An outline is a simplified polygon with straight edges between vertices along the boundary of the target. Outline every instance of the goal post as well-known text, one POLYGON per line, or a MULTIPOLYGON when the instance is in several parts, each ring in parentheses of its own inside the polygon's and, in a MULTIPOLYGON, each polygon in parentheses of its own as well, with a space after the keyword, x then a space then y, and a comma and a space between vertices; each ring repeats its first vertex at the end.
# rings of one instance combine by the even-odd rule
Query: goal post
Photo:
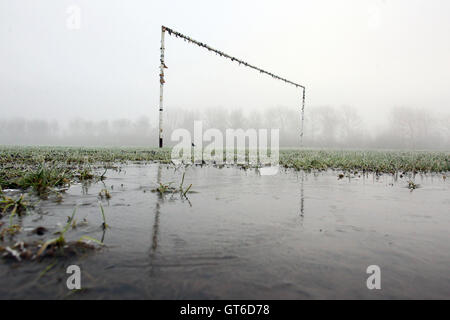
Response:
POLYGON ((305 86, 299 84, 281 77, 272 73, 257 67, 223 52, 215 49, 204 43, 200 42, 165 26, 161 26, 161 45, 160 52, 161 50, 160 61, 160 91, 159 114, 159 147, 162 148, 163 146, 163 92, 165 80, 164 77, 164 69, 167 68, 164 58, 165 44, 165 34, 166 32, 171 36, 182 39, 198 46, 204 48, 232 61, 260 72, 260 73, 268 75, 275 79, 279 80, 302 90, 301 101, 301 121, 300 144, 301 146, 303 142, 304 122, 305 96, 305 86))

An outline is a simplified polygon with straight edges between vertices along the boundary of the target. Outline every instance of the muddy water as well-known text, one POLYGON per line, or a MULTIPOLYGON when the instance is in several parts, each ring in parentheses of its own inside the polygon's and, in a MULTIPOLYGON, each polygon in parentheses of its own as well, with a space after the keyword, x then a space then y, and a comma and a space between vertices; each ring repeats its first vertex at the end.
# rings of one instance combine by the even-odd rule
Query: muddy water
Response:
POLYGON ((450 184, 439 175, 414 178, 421 187, 410 192, 406 178, 395 181, 391 176, 338 178, 334 172, 316 174, 288 171, 272 176, 262 176, 252 170, 245 171, 234 168, 192 167, 187 169, 184 186, 193 185, 187 201, 178 194, 164 196, 151 192, 157 185, 157 181, 179 185, 182 173, 164 165, 126 165, 121 172, 107 172, 107 181, 87 186, 75 185, 70 188, 59 204, 51 200, 39 202, 33 212, 21 221, 25 231, 14 240, 33 238, 28 231, 37 226, 46 226, 52 232, 60 230, 76 206, 76 221, 88 221, 67 233, 67 238, 73 240, 85 235, 104 240, 106 248, 81 256, 58 260, 46 259, 41 262, 0 262, 0 298, 42 298, 101 299, 105 298, 176 299, 218 298, 223 299, 281 299, 366 298, 382 299, 393 298, 450 298, 450 184), (66 266, 78 264, 82 271, 82 291, 70 293, 66 286, 66 266), (366 286, 366 267, 377 264, 381 269, 381 290, 368 290, 366 286), (103 232, 99 200, 104 208, 109 229, 103 232), (99 199, 98 193, 105 188, 112 194, 110 199, 99 199), (41 274, 49 266, 48 272, 41 274))

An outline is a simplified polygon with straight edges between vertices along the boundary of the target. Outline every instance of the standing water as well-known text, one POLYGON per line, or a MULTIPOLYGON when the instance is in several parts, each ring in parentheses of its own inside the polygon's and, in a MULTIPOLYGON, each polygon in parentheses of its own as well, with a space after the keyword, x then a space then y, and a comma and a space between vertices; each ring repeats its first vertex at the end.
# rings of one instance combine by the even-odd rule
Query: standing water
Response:
MULTIPOLYGON (((450 294, 450 213, 450 186, 440 175, 416 176, 417 189, 410 191, 407 178, 395 180, 392 176, 359 175, 339 179, 335 172, 307 173, 288 170, 273 176, 260 176, 256 170, 241 170, 237 168, 191 167, 186 169, 184 187, 192 185, 186 199, 179 194, 152 192, 160 183, 177 187, 181 183, 183 170, 160 164, 146 165, 129 165, 116 172, 108 172, 108 180, 90 185, 73 185, 65 194, 61 203, 48 200, 39 202, 32 213, 21 220, 25 231, 42 225, 52 233, 60 230, 75 208, 78 226, 67 233, 67 238, 75 240, 84 235, 103 240, 106 246, 98 250, 56 261, 49 257, 39 262, 18 262, 3 260, 0 264, 0 297, 5 298, 59 298, 182 299, 243 299, 406 298, 447 298, 450 294), (66 286, 66 267, 73 264, 79 265, 82 271, 82 291, 70 293, 66 286), (366 268, 377 264, 381 270, 381 290, 368 290, 366 268), (99 200, 103 206, 108 227, 103 231, 99 200), (108 190, 110 197, 98 197, 103 189, 108 190)), ((40 237, 29 232, 27 238, 40 237)))

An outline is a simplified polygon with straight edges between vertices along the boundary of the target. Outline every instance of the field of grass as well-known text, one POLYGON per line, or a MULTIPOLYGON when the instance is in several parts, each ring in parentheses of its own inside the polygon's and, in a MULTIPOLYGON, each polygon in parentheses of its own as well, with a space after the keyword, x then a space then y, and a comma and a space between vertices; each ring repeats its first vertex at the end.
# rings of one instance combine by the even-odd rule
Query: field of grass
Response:
MULTIPOLYGON (((170 163, 171 150, 167 148, 96 148, 74 147, 0 147, 0 185, 3 189, 7 188, 32 189, 40 195, 55 187, 62 187, 76 181, 83 181, 95 179, 102 179, 106 169, 130 162, 155 162, 170 163)), ((317 150, 283 149, 280 152, 280 165, 285 168, 291 168, 297 170, 336 170, 346 172, 370 172, 391 174, 402 173, 433 173, 450 171, 450 152, 402 151, 368 151, 346 150, 317 150)))

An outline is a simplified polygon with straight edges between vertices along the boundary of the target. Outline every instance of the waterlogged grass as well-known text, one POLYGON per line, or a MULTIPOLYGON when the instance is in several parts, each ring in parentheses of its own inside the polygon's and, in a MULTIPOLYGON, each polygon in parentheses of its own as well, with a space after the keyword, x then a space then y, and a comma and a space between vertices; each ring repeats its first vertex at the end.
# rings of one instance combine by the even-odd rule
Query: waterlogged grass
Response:
POLYGON ((156 161, 166 163, 170 163, 171 150, 168 148, 158 149, 160 148, 95 148, 73 147, 32 147, 10 146, 0 146, 0 165, 22 164, 25 165, 36 165, 43 162, 47 163, 50 162, 68 165, 85 165, 103 163, 106 167, 122 163, 137 161, 142 162, 146 161, 151 162, 156 161))
MULTIPOLYGON (((65 190, 73 183, 102 182, 107 179, 110 170, 120 170, 121 164, 158 162, 171 164, 171 148, 86 148, 64 147, 0 147, 0 257, 15 261, 53 259, 88 253, 103 246, 104 235, 108 228, 106 213, 101 201, 111 199, 111 195, 106 186, 99 193, 99 211, 103 223, 98 227, 104 232, 100 241, 86 234, 73 241, 74 237, 70 230, 87 223, 86 217, 78 225, 75 216, 75 211, 56 235, 50 235, 48 230, 40 225, 32 233, 40 236, 37 241, 19 240, 28 235, 22 227, 22 217, 28 214, 36 214, 35 206, 42 198, 47 200, 49 195, 57 195, 49 200, 60 201, 65 190), (19 191, 4 191, 4 189, 19 189, 19 191)), ((450 171, 450 152, 404 151, 313 150, 296 149, 281 149, 279 161, 281 167, 297 170, 316 171, 337 170, 339 180, 356 173, 370 173, 399 175, 409 173, 443 173, 443 180, 447 178, 450 171)), ((189 201, 187 195, 191 193, 192 184, 186 183, 184 172, 179 183, 158 183, 157 187, 151 190, 161 196, 179 194, 181 199, 189 201)), ((407 186, 411 191, 421 187, 411 179, 407 186)), ((55 261, 41 272, 40 277, 44 276, 54 265, 55 261)), ((238 164, 241 169, 253 168, 251 164, 238 164)), ((220 168, 225 164, 215 164, 220 168)))
MULTIPOLYGON (((0 184, 2 188, 32 189, 39 194, 45 194, 56 187, 63 187, 75 181, 85 181, 95 179, 102 180, 106 178, 107 169, 116 168, 122 164, 133 162, 145 163, 152 162, 171 163, 171 148, 89 148, 67 147, 0 147, 0 184)), ((292 168, 298 170, 328 170, 372 172, 393 174, 411 172, 411 173, 450 172, 450 152, 408 151, 368 151, 346 150, 327 150, 281 149, 280 154, 280 166, 287 168, 292 168)))
MULTIPOLYGON (((69 230, 77 228, 75 217, 76 207, 72 214, 68 219, 64 227, 59 231, 55 233, 57 237, 51 238, 45 241, 29 242, 17 241, 13 244, 5 247, 0 246, 0 252, 2 257, 7 259, 11 258, 17 261, 28 260, 39 260, 45 257, 65 257, 91 251, 97 248, 93 243, 102 246, 104 245, 102 241, 84 234, 78 241, 66 241, 66 235, 69 230)), ((6 241, 7 236, 11 242, 15 235, 19 234, 22 228, 20 225, 12 225, 1 229, 4 223, 0 222, 0 242, 6 241)), ((103 208, 100 204, 103 221, 102 227, 104 231, 107 228, 105 214, 103 208)), ((41 235, 45 234, 47 230, 43 227, 39 227, 34 231, 41 235)))
POLYGON ((287 168, 292 168, 300 170, 326 170, 330 169, 344 171, 358 171, 394 174, 400 172, 405 173, 409 172, 414 173, 426 173, 433 172, 437 173, 450 171, 450 152, 405 151, 358 151, 310 150, 284 150, 280 152, 280 164, 287 168))
POLYGON ((40 195, 44 195, 56 187, 63 187, 77 181, 104 180, 108 169, 116 169, 118 165, 129 162, 155 162, 170 163, 170 149, 146 149, 92 148, 57 147, 0 147, 0 186, 4 189, 32 189, 40 195))
POLYGON ((26 189, 30 188, 34 190, 37 194, 42 195, 57 187, 61 187, 69 185, 72 177, 71 173, 67 170, 63 168, 57 167, 49 167, 45 164, 41 164, 36 170, 31 170, 25 171, 23 175, 17 182, 21 189, 26 189))

